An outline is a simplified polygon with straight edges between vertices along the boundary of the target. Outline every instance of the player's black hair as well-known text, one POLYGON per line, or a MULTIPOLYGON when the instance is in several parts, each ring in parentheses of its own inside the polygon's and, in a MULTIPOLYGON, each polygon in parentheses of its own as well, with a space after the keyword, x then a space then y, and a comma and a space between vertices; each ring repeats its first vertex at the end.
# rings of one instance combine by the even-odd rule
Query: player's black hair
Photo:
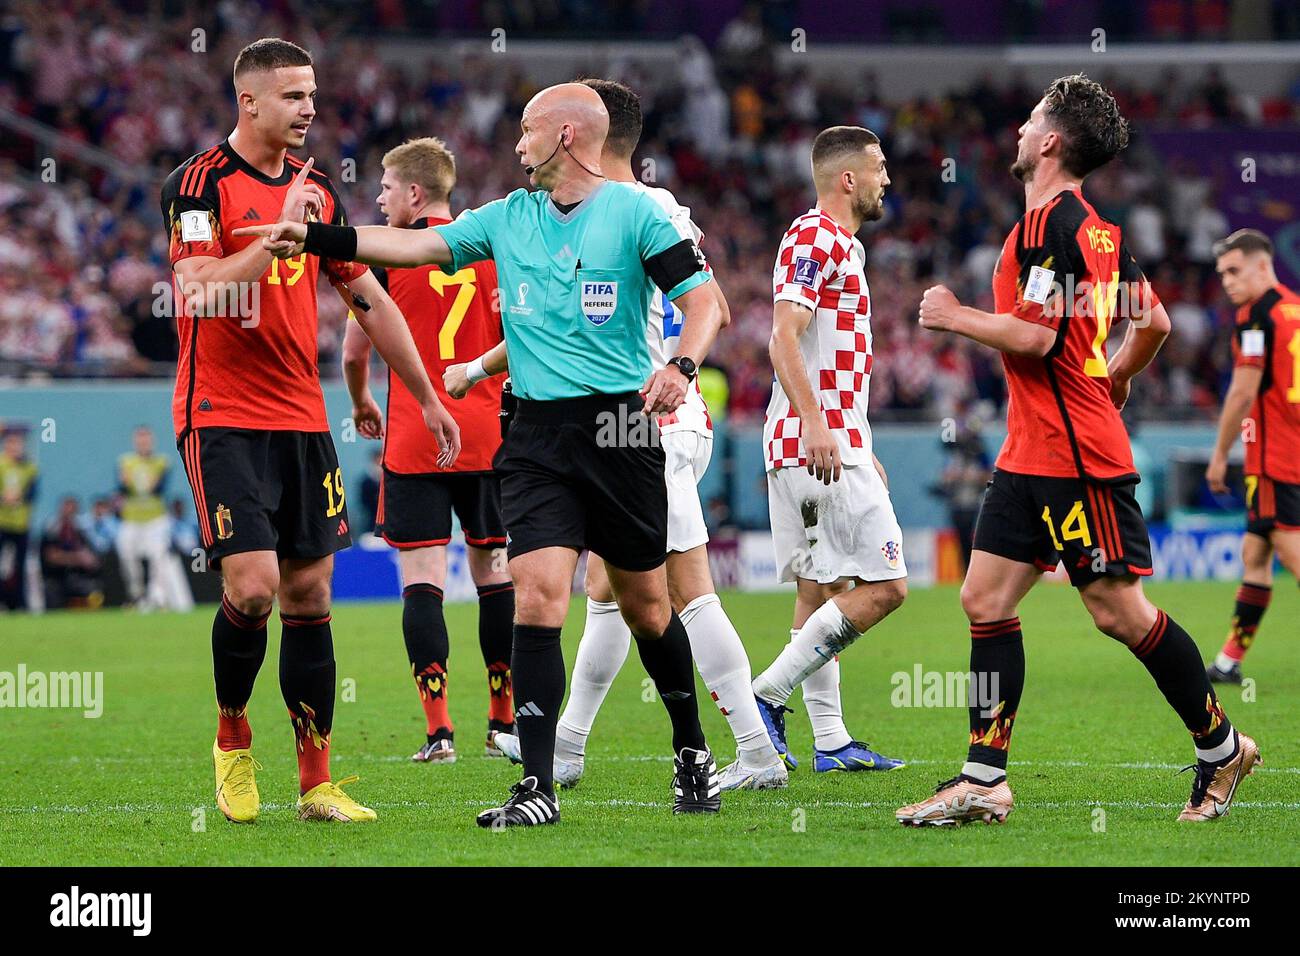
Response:
POLYGON ((1057 78, 1044 90, 1045 114, 1063 139, 1061 163, 1065 171, 1081 178, 1107 163, 1126 147, 1129 141, 1129 124, 1120 113, 1117 103, 1109 91, 1082 73, 1057 78))
POLYGON ((284 67, 313 66, 313 60, 309 52, 293 43, 279 38, 265 37, 252 42, 241 50, 235 59, 233 75, 236 79, 242 74, 249 72, 265 72, 284 67))
POLYGON ((609 115, 609 126, 606 142, 611 152, 621 156, 630 156, 639 142, 643 126, 643 118, 639 98, 636 93, 624 84, 613 80, 594 78, 585 78, 578 81, 592 89, 599 95, 609 115))
POLYGON ((1232 251, 1240 250, 1245 254, 1262 252, 1271 257, 1273 253, 1273 244, 1266 234, 1258 230, 1246 228, 1238 230, 1214 244, 1212 250, 1216 259, 1232 251))
POLYGON ((811 159, 814 170, 818 169, 822 164, 844 154, 859 153, 871 145, 878 145, 880 141, 877 135, 869 129, 853 126, 833 126, 821 131, 814 140, 811 159))

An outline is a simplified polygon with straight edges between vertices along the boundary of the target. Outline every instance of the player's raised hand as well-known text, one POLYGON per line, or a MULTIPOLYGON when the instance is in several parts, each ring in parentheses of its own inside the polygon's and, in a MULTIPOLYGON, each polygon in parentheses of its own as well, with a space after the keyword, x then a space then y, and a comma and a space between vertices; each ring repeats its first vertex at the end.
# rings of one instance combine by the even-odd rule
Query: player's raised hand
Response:
POLYGON ((919 321, 921 326, 928 330, 946 330, 950 328, 952 316, 960 306, 959 299, 945 286, 941 284, 928 288, 923 295, 919 310, 919 321))
POLYGON ((232 235, 241 236, 245 235, 262 236, 262 247, 278 258, 285 259, 299 255, 304 252, 307 229, 305 222, 282 221, 277 223, 242 227, 233 230, 232 235))
POLYGON ((383 418, 381 410, 371 395, 367 393, 359 403, 354 405, 352 417, 356 429, 364 438, 373 440, 383 438, 383 418))
POLYGON ((438 444, 439 452, 437 463, 439 468, 449 468, 455 461, 461 452, 461 439, 459 426, 442 404, 434 401, 422 408, 423 420, 438 444))
POLYGON ((309 212, 314 218, 319 218, 325 204, 325 195, 323 189, 316 183, 308 180, 308 175, 314 164, 314 158, 309 158, 291 183, 285 197, 279 219, 298 223, 307 221, 309 212))
POLYGON ((1229 490, 1226 481, 1227 459, 1216 455, 1212 456, 1204 474, 1211 491, 1216 494, 1226 494, 1229 490))
POLYGON ((689 380, 676 365, 669 365, 652 373, 640 392, 645 401, 643 409, 645 414, 664 414, 674 412, 684 400, 689 380))
POLYGON ((460 363, 447 366, 443 374, 443 382, 445 390, 451 398, 460 399, 464 397, 473 385, 467 376, 468 363, 460 363))
POLYGON ((827 485, 841 478, 841 459, 838 444, 825 423, 819 420, 803 422, 803 444, 808 461, 807 466, 809 473, 827 485))

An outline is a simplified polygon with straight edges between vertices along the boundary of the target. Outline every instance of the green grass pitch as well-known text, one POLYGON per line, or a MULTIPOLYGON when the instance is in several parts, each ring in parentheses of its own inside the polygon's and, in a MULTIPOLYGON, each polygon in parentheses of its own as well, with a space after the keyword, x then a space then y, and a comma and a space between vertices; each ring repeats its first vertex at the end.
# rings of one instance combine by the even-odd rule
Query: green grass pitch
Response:
MULTIPOLYGON (((1222 694, 1230 717, 1259 741, 1266 762, 1242 787, 1231 815, 1211 825, 1179 825, 1174 819, 1190 789, 1191 774, 1174 775, 1192 756, 1188 737, 1144 670, 1123 647, 1097 634, 1070 588, 1044 584, 1026 599, 1027 685, 1016 726, 1010 779, 1018 804, 1006 825, 918 831, 899 827, 891 813, 957 770, 965 753, 965 709, 892 707, 894 672, 965 670, 969 640, 954 587, 914 591, 902 609, 843 656, 842 689, 850 732, 911 763, 894 773, 812 774, 810 729, 799 702, 789 722, 791 748, 804 762, 785 791, 729 794, 719 816, 675 818, 670 814, 668 724, 659 702, 643 702, 643 672, 632 652, 594 728, 583 784, 561 795, 562 824, 537 830, 483 831, 473 825, 475 812, 502 799, 519 769, 481 755, 487 701, 472 605, 451 605, 451 704, 461 757, 454 766, 413 765, 407 758, 423 740, 422 717, 404 658, 398 604, 342 605, 333 614, 341 693, 334 728, 334 776, 362 775, 349 791, 380 814, 377 825, 299 823, 291 810, 297 792, 290 730, 277 685, 278 626, 272 622, 270 647, 250 709, 263 805, 256 825, 232 826, 215 809, 210 751, 214 728, 209 646, 210 607, 186 616, 107 613, 0 617, 0 671, 103 671, 104 711, 97 720, 69 710, 0 709, 0 865, 183 864, 344 865, 348 864, 935 865, 1294 865, 1300 861, 1300 749, 1294 717, 1300 686, 1294 628, 1300 598, 1290 579, 1282 581, 1246 670, 1257 682, 1250 702, 1234 687, 1222 694)), ((1218 649, 1232 608, 1233 584, 1152 584, 1148 593, 1195 635, 1205 655, 1218 649)), ((787 639, 792 596, 728 594, 723 599, 760 670, 787 639)), ((724 720, 712 706, 704 706, 705 727, 721 765, 734 753, 724 720)), ((583 615, 576 600, 565 631, 565 659, 571 666, 583 615)))

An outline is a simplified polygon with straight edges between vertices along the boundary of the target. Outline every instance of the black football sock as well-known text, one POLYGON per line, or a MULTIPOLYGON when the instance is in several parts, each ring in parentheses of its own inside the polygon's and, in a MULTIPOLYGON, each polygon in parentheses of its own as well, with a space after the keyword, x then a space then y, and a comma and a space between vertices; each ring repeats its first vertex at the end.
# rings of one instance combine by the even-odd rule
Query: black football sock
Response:
POLYGON ((646 671, 653 681, 672 722, 672 743, 674 754, 679 754, 683 748, 706 749, 705 738, 700 724, 695 686, 695 673, 688 636, 684 626, 675 611, 671 614, 669 625, 662 636, 654 639, 636 638, 637 649, 646 671))
POLYGON ((402 626, 408 658, 426 720, 426 738, 429 743, 453 737, 453 728, 447 705, 447 669, 449 642, 443 608, 443 591, 431 583, 415 583, 404 588, 402 626))
POLYGON ((513 638, 514 588, 511 582, 481 586, 477 588, 479 603, 479 642, 486 670, 489 690, 489 730, 510 732, 514 725, 514 711, 511 681, 510 661, 513 638))
POLYGON ((1230 632, 1220 653, 1234 662, 1241 662, 1252 644, 1263 616, 1269 606, 1272 590, 1271 586, 1242 582, 1237 592, 1233 618, 1230 632))
POLYGON ((283 628, 280 652, 280 682, 282 694, 293 724, 299 765, 300 790, 304 793, 329 779, 329 746, 335 700, 336 670, 329 614, 314 618, 281 613, 283 628))
POLYGON ((512 671, 516 709, 514 714, 525 776, 537 777, 537 789, 554 797, 553 769, 555 732, 565 689, 565 671, 559 628, 514 624, 513 631, 512 671))
POLYGON ((1158 610, 1156 621, 1141 641, 1130 649, 1148 669, 1162 693, 1191 733, 1198 753, 1222 748, 1228 740, 1232 728, 1219 703, 1213 687, 1206 674, 1198 649, 1191 637, 1162 610, 1158 610))
MULTIPOLYGON (((968 706, 970 733, 967 762, 1005 773, 1011 736, 1025 680, 1025 660, 1021 624, 1018 617, 996 621, 971 624, 970 684, 968 694, 968 706)), ((993 779, 980 779, 984 783, 992 783, 993 779)), ((964 772, 975 770, 968 766, 964 772)))
POLYGON ((212 650, 218 714, 217 744, 221 750, 246 749, 251 745, 251 732, 246 717, 247 706, 257 675, 264 660, 267 644, 267 622, 270 612, 254 617, 243 614, 223 595, 212 628, 212 650))

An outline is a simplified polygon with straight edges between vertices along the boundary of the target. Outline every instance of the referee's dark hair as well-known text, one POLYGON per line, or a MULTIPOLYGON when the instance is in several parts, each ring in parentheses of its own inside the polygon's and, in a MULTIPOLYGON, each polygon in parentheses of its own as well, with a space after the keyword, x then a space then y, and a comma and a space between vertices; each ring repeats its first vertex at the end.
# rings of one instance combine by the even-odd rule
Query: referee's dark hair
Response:
POLYGON ((1269 257, 1273 256, 1273 244, 1266 234, 1256 229, 1245 228, 1236 231, 1213 245, 1212 251, 1216 259, 1230 252, 1239 250, 1245 255, 1256 253, 1263 253, 1269 257))
POLYGON ((284 67, 313 66, 313 60, 309 52, 293 43, 279 38, 265 37, 252 42, 241 50, 235 60, 233 74, 236 84, 241 75, 250 72, 265 72, 284 67))
POLYGON ((611 153, 621 156, 631 156, 640 140, 643 126, 643 118, 639 98, 636 93, 627 86, 617 81, 597 78, 585 78, 578 81, 592 89, 600 96, 609 116, 609 126, 605 144, 611 153))
POLYGON ((1112 94, 1099 84, 1082 73, 1057 78, 1044 91, 1045 114, 1062 139, 1061 165, 1067 172, 1081 178, 1107 163, 1126 147, 1129 141, 1129 125, 1122 115, 1112 94))
POLYGON ((850 154, 858 155, 870 145, 878 145, 880 141, 877 135, 869 129, 853 126, 833 126, 821 131, 814 140, 811 156, 812 167, 815 175, 829 162, 850 154))

